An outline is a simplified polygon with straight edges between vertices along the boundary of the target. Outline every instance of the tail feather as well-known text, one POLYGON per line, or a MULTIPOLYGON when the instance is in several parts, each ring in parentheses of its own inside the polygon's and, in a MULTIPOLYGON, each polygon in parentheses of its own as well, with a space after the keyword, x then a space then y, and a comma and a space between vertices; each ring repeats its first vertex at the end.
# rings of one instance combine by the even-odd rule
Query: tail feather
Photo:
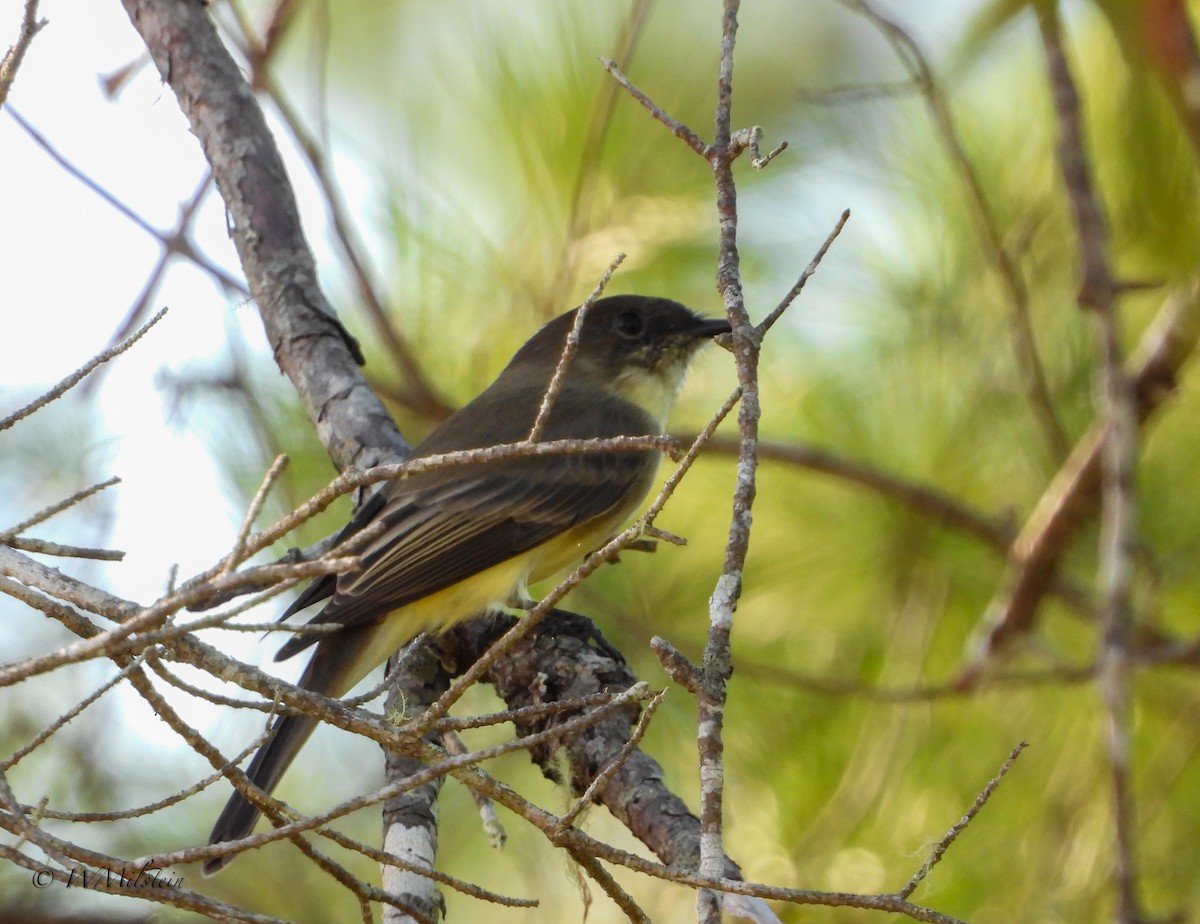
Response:
MULTIPOLYGON (((277 718, 267 742, 259 749, 246 772, 251 782, 266 793, 272 792, 282 776, 314 729, 317 721, 310 716, 288 715, 277 718)), ((252 804, 238 791, 228 801, 213 828, 209 838, 209 845, 244 838, 251 833, 261 815, 261 810, 252 804)), ((204 863, 203 871, 205 876, 212 876, 234 859, 233 855, 212 858, 204 863)))
MULTIPOLYGON (((376 626, 368 625, 339 632, 322 640, 298 684, 302 688, 334 697, 341 697, 365 675, 362 655, 375 633, 376 626)), ((255 755, 246 771, 248 777, 262 792, 271 793, 315 728, 318 721, 311 716, 296 714, 280 716, 273 725, 268 739, 255 755)), ((262 812, 236 790, 225 806, 209 837, 209 845, 244 838, 251 833, 262 812)), ((202 870, 206 876, 216 873, 233 860, 233 855, 207 860, 202 870)))

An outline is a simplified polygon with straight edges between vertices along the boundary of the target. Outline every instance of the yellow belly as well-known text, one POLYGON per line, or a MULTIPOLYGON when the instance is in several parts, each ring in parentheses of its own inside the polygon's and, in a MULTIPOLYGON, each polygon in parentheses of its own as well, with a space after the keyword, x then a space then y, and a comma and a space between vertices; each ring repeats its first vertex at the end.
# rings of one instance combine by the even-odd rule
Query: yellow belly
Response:
POLYGON ((404 644, 421 632, 441 632, 490 608, 504 607, 519 596, 527 596, 527 586, 560 574, 580 562, 586 554, 600 547, 618 528, 642 498, 634 498, 612 514, 568 531, 518 556, 500 563, 442 590, 394 610, 377 625, 360 656, 355 659, 352 671, 340 679, 342 688, 328 695, 343 696, 376 666, 384 662, 404 644))

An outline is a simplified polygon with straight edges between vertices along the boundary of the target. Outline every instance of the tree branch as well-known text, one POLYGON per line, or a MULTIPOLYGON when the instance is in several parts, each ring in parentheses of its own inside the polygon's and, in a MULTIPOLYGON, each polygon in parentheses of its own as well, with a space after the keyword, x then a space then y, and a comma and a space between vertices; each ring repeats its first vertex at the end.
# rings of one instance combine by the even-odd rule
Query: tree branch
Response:
POLYGON ((363 360, 357 344, 340 323, 319 286, 314 260, 303 234, 291 186, 259 106, 241 72, 218 37, 204 5, 153 0, 124 0, 125 10, 145 42, 157 69, 174 93, 204 151, 230 216, 232 237, 279 366, 294 385, 318 435, 339 469, 395 461, 407 455, 408 446, 356 367, 363 360))

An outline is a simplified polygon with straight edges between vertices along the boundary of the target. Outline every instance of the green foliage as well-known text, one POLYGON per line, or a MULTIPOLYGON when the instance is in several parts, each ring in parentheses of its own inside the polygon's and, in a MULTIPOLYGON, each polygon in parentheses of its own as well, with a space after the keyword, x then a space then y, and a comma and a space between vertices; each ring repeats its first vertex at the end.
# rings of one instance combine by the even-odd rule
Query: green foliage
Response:
MULTIPOLYGON (((750 878, 789 886, 871 892, 899 888, 1022 738, 1030 748, 916 898, 971 922, 1104 920, 1111 917, 1113 841, 1103 711, 1093 682, 993 683, 971 693, 946 693, 1006 572, 1002 552, 918 510, 837 477, 768 461, 761 466, 752 550, 734 634, 736 667, 728 716, 728 847, 750 878), (942 695, 899 696, 926 685, 942 695)), ((613 55, 626 10, 614 4, 413 3, 328 5, 329 121, 333 149, 365 179, 359 223, 375 235, 395 320, 442 395, 456 405, 480 389, 537 323, 583 298, 618 249, 630 255, 611 290, 667 294, 712 311, 716 226, 708 168, 622 93, 604 124, 610 83, 595 57, 613 55)), ((1013 297, 998 273, 962 174, 915 96, 829 104, 802 102, 799 90, 896 76, 864 22, 807 5, 745 3, 738 51, 735 116, 794 146, 759 176, 740 162, 743 231, 746 283, 756 318, 771 309, 833 222, 812 201, 851 207, 854 217, 806 294, 768 340, 764 361, 765 438, 814 445, 944 493, 998 521, 1023 522, 1062 460, 1035 414, 1015 332, 1013 297)), ((1031 16, 1021 3, 995 3, 971 26, 922 7, 905 15, 937 21, 945 44, 928 48, 996 229, 1021 278, 1054 412, 1070 442, 1094 421, 1095 348, 1089 318, 1074 305, 1079 253, 1053 152, 1058 135, 1031 16)), ((1085 97, 1089 150, 1112 230, 1112 258, 1121 276, 1156 286, 1124 301, 1127 344, 1135 344, 1172 284, 1195 275, 1197 156, 1152 71, 1124 53, 1102 19, 1082 8, 1069 22, 1072 60, 1085 97)), ((688 548, 627 555, 567 601, 598 619, 644 678, 664 682, 645 645, 659 634, 698 658, 729 515, 732 458, 711 453, 681 490, 660 525, 691 539, 688 548)), ((1200 686, 1187 668, 1149 668, 1138 673, 1134 756, 1143 898, 1155 914, 1198 905, 1200 795, 1195 786, 1200 686)), ((1192 373, 1146 435, 1138 485, 1142 537, 1137 610, 1142 624, 1189 639, 1196 631, 1200 443, 1194 428, 1197 376, 1192 373)), ((625 72, 664 108, 703 134, 710 132, 718 24, 715 8, 678 2, 656 5, 625 72)), ((514 841, 504 856, 489 859, 466 800, 451 790, 442 836, 449 872, 544 901, 538 912, 485 912, 496 920, 568 920, 581 914, 572 879, 544 843, 507 818, 514 841)), ((1009 653, 1004 669, 1046 670, 1091 664, 1098 642, 1095 621, 1048 599, 1033 637, 1009 653)), ((674 787, 694 799, 693 703, 674 690, 646 740, 674 787)), ((710 357, 693 378, 677 419, 697 427, 733 385, 726 357, 710 357)), ((656 920, 685 920, 692 895, 619 875, 656 920)), ((1074 543, 1065 574, 1088 587, 1096 570, 1094 525, 1074 543)), ((282 71, 300 89, 313 63, 307 32, 292 41, 282 71)), ((276 413, 279 445, 315 445, 298 416, 276 413)), ((863 912, 781 908, 785 921, 861 921, 863 912)), ((400 390, 380 341, 364 336, 372 375, 400 390)), ((542 787, 534 772, 512 758, 502 768, 516 786, 542 787)), ((476 903, 450 894, 450 920, 479 918, 476 903)), ((302 461, 303 494, 320 482, 321 463, 302 461)), ((620 920, 607 900, 597 897, 589 921, 620 920)), ((589 825, 624 845, 617 826, 593 812, 589 825)), ((335 303, 353 306, 352 290, 335 277, 335 303)), ((430 423, 406 416, 415 438, 430 423)))

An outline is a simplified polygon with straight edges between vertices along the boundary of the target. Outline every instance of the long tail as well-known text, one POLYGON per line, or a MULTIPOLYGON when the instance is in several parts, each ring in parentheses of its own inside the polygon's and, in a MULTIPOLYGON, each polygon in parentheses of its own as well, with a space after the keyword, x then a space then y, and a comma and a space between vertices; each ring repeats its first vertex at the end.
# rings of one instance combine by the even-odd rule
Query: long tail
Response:
MULTIPOLYGON (((375 665, 363 665, 362 654, 375 630, 373 625, 341 631, 320 641, 298 685, 302 688, 334 697, 342 696, 375 665)), ((258 750, 246 771, 251 782, 268 794, 272 792, 316 726, 318 720, 308 715, 284 715, 275 720, 268 739, 258 750)), ((208 841, 209 845, 244 838, 251 833, 262 812, 236 790, 226 804, 213 828, 208 841)), ((206 860, 203 869, 204 876, 212 876, 231 862, 235 854, 206 860)))
MULTIPOLYGON (((270 737, 255 755, 246 773, 251 781, 266 793, 270 794, 316 726, 316 719, 310 716, 288 715, 278 717, 271 730, 270 737)), ((242 839, 251 833, 262 813, 239 792, 235 791, 224 807, 213 828, 209 838, 209 844, 242 839)), ((204 876, 211 876, 225 867, 236 855, 211 858, 203 866, 204 876)))

